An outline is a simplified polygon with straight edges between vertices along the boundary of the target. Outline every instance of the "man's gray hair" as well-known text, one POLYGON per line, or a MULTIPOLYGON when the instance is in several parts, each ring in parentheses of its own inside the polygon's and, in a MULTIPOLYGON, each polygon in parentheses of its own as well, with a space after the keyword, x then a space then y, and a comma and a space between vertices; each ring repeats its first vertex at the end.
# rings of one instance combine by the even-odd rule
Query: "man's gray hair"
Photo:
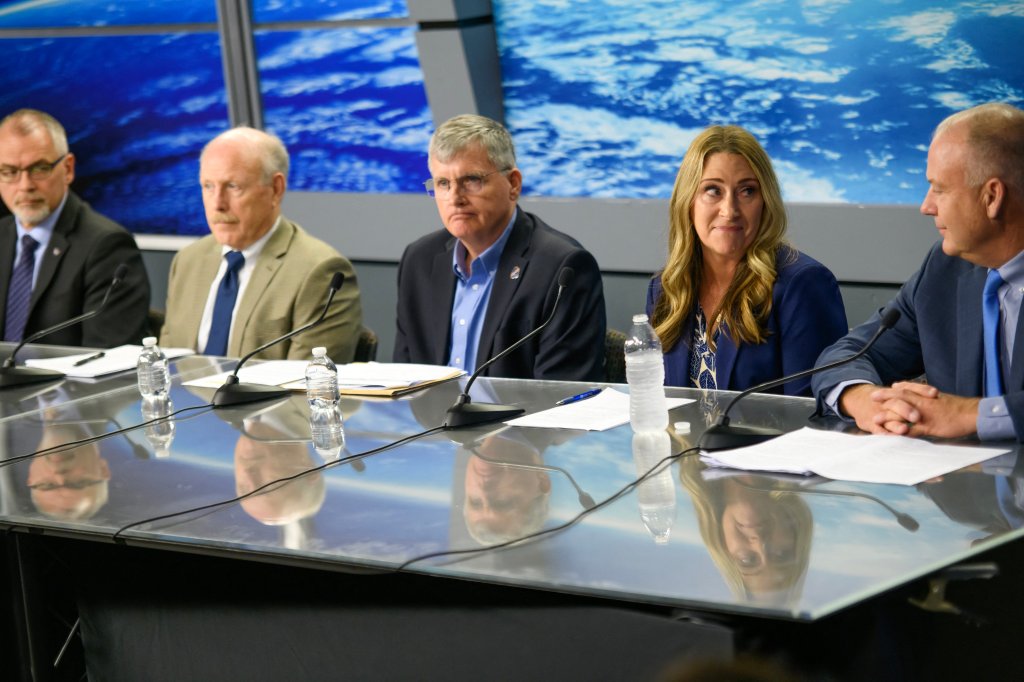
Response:
POLYGON ((446 163, 469 147, 478 144, 483 148, 492 164, 499 170, 509 170, 515 167, 516 162, 514 146, 511 136, 502 124, 484 116, 466 114, 450 118, 437 128, 431 137, 429 148, 430 158, 442 163, 446 163))
POLYGON ((289 169, 289 155, 285 146, 281 139, 275 135, 261 130, 246 126, 239 126, 219 134, 204 146, 200 156, 200 163, 211 144, 220 140, 236 140, 244 142, 251 149, 256 152, 262 165, 262 180, 263 184, 269 184, 274 174, 281 173, 287 181, 289 169))
POLYGON ((5 117, 0 122, 0 129, 10 126, 15 133, 20 136, 28 136, 41 129, 47 131, 58 155, 63 156, 69 152, 69 148, 65 128, 52 116, 39 110, 24 108, 13 112, 5 117))
POLYGON ((964 126, 966 133, 966 138, 969 149, 965 178, 969 186, 977 188, 991 177, 998 177, 1017 197, 1024 198, 1024 111, 1007 103, 993 102, 973 107, 947 117, 935 130, 934 139, 956 127, 964 126))

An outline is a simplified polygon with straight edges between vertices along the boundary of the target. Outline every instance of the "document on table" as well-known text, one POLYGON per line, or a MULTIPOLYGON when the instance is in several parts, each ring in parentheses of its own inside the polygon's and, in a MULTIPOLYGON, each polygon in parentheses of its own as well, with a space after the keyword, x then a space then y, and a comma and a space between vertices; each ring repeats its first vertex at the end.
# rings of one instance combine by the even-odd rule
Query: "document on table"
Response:
MULTIPOLYGON (((545 410, 504 422, 512 426, 520 426, 601 431, 610 429, 629 422, 629 394, 607 388, 594 397, 545 410)), ((695 401, 691 399, 676 398, 666 398, 669 409, 695 401)))
MULTIPOLYGON (((337 366, 340 393, 344 395, 358 395, 395 397, 461 376, 464 371, 445 366, 398 363, 353 363, 337 366)), ((238 373, 240 382, 279 386, 288 390, 305 391, 305 372, 308 362, 303 360, 278 360, 258 363, 244 366, 238 373)), ((186 386, 217 388, 223 384, 230 372, 184 382, 186 386)))
MULTIPOLYGON (((30 359, 25 362, 26 366, 58 371, 70 377, 81 378, 92 378, 136 368, 139 355, 143 346, 131 344, 103 350, 101 357, 96 357, 99 351, 42 359, 30 359), (75 363, 84 360, 89 360, 77 367, 75 363)), ((193 349, 181 348, 161 348, 168 360, 194 354, 193 349)))
POLYGON ((940 444, 919 439, 892 435, 858 435, 804 428, 754 446, 702 454, 702 460, 711 465, 747 470, 820 475, 830 479, 889 484, 912 485, 1006 453, 1007 449, 940 444))

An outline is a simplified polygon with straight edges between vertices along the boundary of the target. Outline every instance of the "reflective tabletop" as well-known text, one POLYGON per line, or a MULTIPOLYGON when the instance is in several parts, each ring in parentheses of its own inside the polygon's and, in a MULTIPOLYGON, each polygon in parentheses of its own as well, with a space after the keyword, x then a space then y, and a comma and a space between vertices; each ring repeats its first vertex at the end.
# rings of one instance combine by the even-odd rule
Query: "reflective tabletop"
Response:
MULTIPOLYGON (((436 431, 461 387, 454 381, 399 400, 344 398, 335 419, 313 421, 304 394, 244 407, 214 410, 207 406, 212 392, 182 387, 179 378, 228 369, 222 361, 199 357, 179 359, 168 403, 142 402, 132 380, 90 397, 3 415, 4 458, 0 463, 0 526, 90 539, 201 552, 347 571, 411 571, 441 576, 693 609, 807 620, 817 619, 1021 535, 1023 491, 1016 452, 914 487, 848 483, 809 477, 768 476, 706 468, 689 448, 734 394, 670 388, 669 394, 694 400, 672 411, 671 422, 689 422, 690 432, 635 436, 628 425, 601 432, 487 425, 456 431, 436 431), (33 457, 25 455, 146 422, 149 426, 33 457), (389 449, 390 443, 432 431, 389 449)), ((811 420, 812 400, 754 394, 730 412, 734 423, 782 427, 847 428, 834 420, 811 420)), ((473 400, 520 405, 532 413, 590 386, 574 383, 482 379, 473 386, 473 400)))

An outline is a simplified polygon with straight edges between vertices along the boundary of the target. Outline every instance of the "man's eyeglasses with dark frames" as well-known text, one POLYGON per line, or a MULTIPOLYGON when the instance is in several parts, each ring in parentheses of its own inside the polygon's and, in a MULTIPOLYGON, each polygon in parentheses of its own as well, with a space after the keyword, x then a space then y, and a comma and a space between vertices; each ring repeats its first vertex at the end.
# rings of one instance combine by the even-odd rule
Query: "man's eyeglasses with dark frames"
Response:
POLYGON ((20 168, 12 166, 0 166, 0 182, 7 183, 12 183, 17 182, 23 172, 28 174, 29 178, 35 181, 39 181, 44 180, 50 177, 54 169, 66 158, 67 154, 65 153, 52 162, 38 162, 26 168, 20 168))

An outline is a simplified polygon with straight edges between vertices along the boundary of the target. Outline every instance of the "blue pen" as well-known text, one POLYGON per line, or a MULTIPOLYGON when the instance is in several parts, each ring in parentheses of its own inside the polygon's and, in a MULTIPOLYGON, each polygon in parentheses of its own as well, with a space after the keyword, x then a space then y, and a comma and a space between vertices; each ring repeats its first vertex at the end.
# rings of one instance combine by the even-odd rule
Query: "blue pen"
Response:
POLYGON ((597 395, 602 392, 603 389, 592 389, 576 395, 559 400, 554 404, 557 406, 561 406, 588 399, 597 395))

